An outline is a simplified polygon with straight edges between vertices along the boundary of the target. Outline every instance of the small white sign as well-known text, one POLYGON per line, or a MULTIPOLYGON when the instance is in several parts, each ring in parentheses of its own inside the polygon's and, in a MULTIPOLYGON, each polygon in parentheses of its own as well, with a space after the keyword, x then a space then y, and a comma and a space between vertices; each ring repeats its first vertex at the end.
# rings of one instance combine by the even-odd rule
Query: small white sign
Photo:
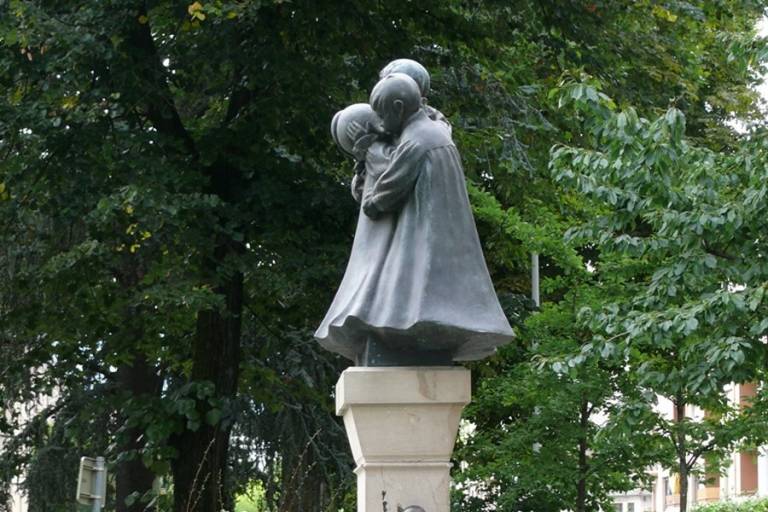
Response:
POLYGON ((106 467, 104 457, 91 458, 93 457, 81 457, 78 476, 77 495, 76 497, 78 502, 85 505, 94 505, 94 502, 98 502, 99 509, 103 507, 105 502, 106 486, 106 467))

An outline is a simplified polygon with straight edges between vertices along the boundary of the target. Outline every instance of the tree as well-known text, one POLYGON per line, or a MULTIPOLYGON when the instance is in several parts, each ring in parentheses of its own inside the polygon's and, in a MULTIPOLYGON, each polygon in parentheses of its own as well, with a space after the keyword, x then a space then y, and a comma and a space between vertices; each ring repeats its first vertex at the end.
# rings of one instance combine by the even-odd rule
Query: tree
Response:
POLYGON ((671 420, 658 417, 656 428, 669 440, 674 466, 681 479, 681 511, 687 508, 687 478, 704 455, 717 467, 716 456, 729 450, 749 433, 753 416, 729 405, 721 389, 729 382, 746 382, 760 375, 767 354, 762 339, 768 322, 763 322, 765 277, 759 262, 763 251, 761 230, 764 212, 764 135, 761 130, 734 144, 732 151, 718 153, 687 141, 683 112, 673 108, 652 121, 639 117, 633 108, 620 110, 592 84, 571 84, 566 94, 583 114, 592 141, 586 149, 563 146, 553 152, 552 169, 564 185, 587 195, 605 206, 601 214, 570 234, 581 240, 597 241, 602 261, 612 269, 605 279, 624 282, 632 290, 629 301, 607 304, 592 313, 590 322, 603 333, 598 344, 601 352, 617 355, 638 374, 641 386, 672 401, 675 413, 671 420), (686 416, 689 404, 708 411, 703 421, 693 421, 686 416), (622 260, 630 272, 618 272, 612 262, 622 260))
MULTIPOLYGON (((472 195, 482 236, 491 250, 486 252, 493 270, 518 292, 526 293, 528 252, 541 253, 545 311, 567 297, 575 278, 588 265, 598 267, 583 287, 597 289, 590 294, 593 306, 633 299, 636 289, 631 285, 638 270, 635 260, 605 256, 596 231, 563 245, 562 238, 570 227, 604 215, 604 204, 576 188, 559 188, 548 173, 549 147, 558 142, 591 144, 591 126, 600 126, 600 119, 584 124, 583 113, 559 108, 558 101, 562 93, 586 102, 588 95, 599 99, 599 91, 568 86, 568 77, 578 77, 585 71, 599 76, 606 90, 620 104, 634 104, 646 116, 665 111, 671 100, 687 110, 692 118, 687 128, 691 136, 713 148, 730 147, 736 136, 725 122, 734 114, 750 120, 758 115, 754 93, 748 87, 756 79, 740 60, 730 58, 731 43, 742 44, 754 35, 751 28, 762 7, 750 4, 680 3, 591 4, 581 11, 572 4, 561 8, 543 2, 524 11, 527 27, 538 30, 522 38, 532 54, 559 58, 539 58, 529 70, 520 65, 512 75, 501 75, 499 89, 530 81, 545 88, 540 94, 528 98, 545 120, 536 131, 527 132, 525 158, 482 158, 483 169, 479 182, 494 194, 496 201, 482 201, 482 194, 472 195), (723 8, 730 11, 724 23, 723 8)), ((525 362, 543 348, 531 349, 546 326, 539 324, 536 336, 521 330, 520 342, 525 352, 503 350, 501 364, 475 369, 481 376, 471 416, 482 422, 471 446, 489 449, 463 452, 470 469, 468 479, 499 478, 498 494, 510 499, 532 499, 524 493, 529 489, 549 489, 554 473, 532 464, 518 467, 501 464, 527 456, 533 443, 510 444, 507 451, 490 448, 505 439, 510 428, 527 440, 540 435, 542 423, 528 410, 509 406, 511 389, 525 396, 525 362), (519 474, 534 480, 521 483, 519 474)), ((661 435, 651 414, 653 395, 628 394, 623 408, 611 407, 612 426, 605 432, 637 431, 656 458, 668 460, 658 449, 661 435)), ((576 508, 576 489, 564 487, 543 496, 548 502, 516 502, 534 509, 576 508)), ((574 400, 555 386, 536 389, 540 403, 557 403, 556 412, 571 411, 570 422, 579 422, 574 400)), ((561 359, 581 368, 582 348, 603 350, 586 336, 571 336, 571 354, 560 354, 561 359)), ((508 110, 502 109, 497 117, 492 113, 483 120, 488 134, 507 133, 502 127, 508 110)), ((624 474, 641 473, 649 459, 625 458, 624 474)), ((553 441, 562 453, 574 453, 579 441, 564 436, 553 441)), ((625 369, 622 359, 609 357, 602 366, 625 369)), ((590 500, 600 499, 606 488, 590 488, 590 500)), ((584 329, 595 336, 604 331, 598 324, 584 329)), ((511 44, 504 56, 515 55, 515 45, 511 44)), ((609 346, 607 355, 624 353, 609 346)), ((547 328, 556 333, 559 327, 555 322, 547 328)), ((489 154, 510 155, 496 150, 489 154)))
POLYGON ((559 304, 549 304, 530 317, 518 334, 526 350, 516 349, 519 362, 513 366, 496 364, 487 369, 466 417, 474 426, 474 433, 462 443, 457 455, 463 468, 459 473, 462 493, 457 500, 464 510, 488 510, 492 507, 508 510, 569 510, 580 511, 604 509, 611 507, 610 493, 631 490, 647 481, 645 470, 659 454, 658 441, 648 427, 648 410, 622 411, 618 406, 622 397, 635 397, 636 377, 619 365, 608 363, 589 349, 594 335, 589 329, 576 329, 578 311, 587 304, 596 303, 595 289, 587 279, 579 285, 573 280, 572 289, 559 304))

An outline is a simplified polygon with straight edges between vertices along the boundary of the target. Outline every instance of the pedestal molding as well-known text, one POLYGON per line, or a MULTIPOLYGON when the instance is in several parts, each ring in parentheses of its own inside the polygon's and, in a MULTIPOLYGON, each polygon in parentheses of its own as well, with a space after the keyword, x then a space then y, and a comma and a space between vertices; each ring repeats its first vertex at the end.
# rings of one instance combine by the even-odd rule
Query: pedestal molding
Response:
POLYGON ((425 469, 445 469, 449 471, 453 467, 453 463, 437 462, 430 462, 366 462, 358 465, 353 471, 357 474, 366 470, 381 469, 385 470, 390 469, 412 469, 416 468, 425 469))
POLYGON ((384 368, 352 367, 344 371, 336 386, 336 414, 342 416, 348 407, 352 405, 423 405, 431 403, 465 405, 471 400, 471 391, 470 372, 462 367, 388 367, 384 368))

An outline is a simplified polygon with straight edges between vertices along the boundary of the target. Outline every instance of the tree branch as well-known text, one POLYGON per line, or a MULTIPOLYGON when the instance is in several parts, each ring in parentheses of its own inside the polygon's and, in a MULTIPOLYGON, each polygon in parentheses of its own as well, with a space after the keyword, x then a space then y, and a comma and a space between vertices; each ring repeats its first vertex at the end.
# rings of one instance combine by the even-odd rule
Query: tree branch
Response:
MULTIPOLYGON (((182 142, 186 151, 196 159, 200 156, 195 142, 185 127, 174 103, 173 96, 168 85, 166 72, 162 65, 152 34, 149 21, 142 23, 134 21, 126 39, 136 51, 135 68, 140 78, 140 82, 147 85, 143 98, 145 102, 146 116, 160 134, 174 138, 182 142)), ((147 18, 147 10, 146 3, 142 2, 138 14, 147 18)))
POLYGON ((244 76, 242 72, 242 67, 238 65, 233 74, 234 76, 234 83, 233 90, 230 96, 229 102, 225 116, 222 122, 222 127, 227 125, 236 118, 242 109, 249 104, 253 96, 250 90, 243 86, 241 83, 244 76))

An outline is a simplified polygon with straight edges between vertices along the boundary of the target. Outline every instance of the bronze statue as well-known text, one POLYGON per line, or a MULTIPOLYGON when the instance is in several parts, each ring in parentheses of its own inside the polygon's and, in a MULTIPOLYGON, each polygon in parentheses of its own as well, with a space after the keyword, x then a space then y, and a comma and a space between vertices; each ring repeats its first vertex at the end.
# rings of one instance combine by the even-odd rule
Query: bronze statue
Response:
MULTIPOLYGON (((332 134, 338 145, 358 160, 352 187, 354 196, 361 204, 361 211, 346 272, 332 304, 315 336, 323 346, 352 360, 359 366, 451 365, 453 361, 482 359, 512 339, 514 334, 502 310, 487 270, 471 210, 459 154, 452 140, 450 126, 441 113, 425 104, 425 89, 411 75, 384 69, 387 73, 373 88, 369 104, 353 105, 337 114, 332 123, 332 134)), ((419 79, 423 66, 399 66, 419 79)))

